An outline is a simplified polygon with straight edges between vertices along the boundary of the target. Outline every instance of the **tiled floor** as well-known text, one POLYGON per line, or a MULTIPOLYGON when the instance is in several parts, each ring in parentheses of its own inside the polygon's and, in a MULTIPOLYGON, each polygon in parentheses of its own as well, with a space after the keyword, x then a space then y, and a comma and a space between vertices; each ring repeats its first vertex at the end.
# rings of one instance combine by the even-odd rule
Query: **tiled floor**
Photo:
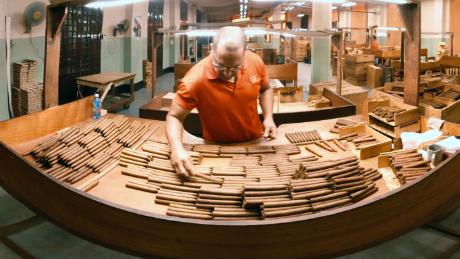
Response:
MULTIPOLYGON (((123 258, 136 258, 129 255, 105 248, 82 239, 44 220, 43 222, 7 237, 31 256, 38 258, 108 258, 112 259, 123 258)), ((437 258, 460 242, 458 237, 447 235, 427 227, 422 227, 407 233, 395 239, 366 250, 340 258, 344 259, 379 258, 389 258, 393 259, 404 258, 437 258)), ((0 227, 24 220, 35 214, 13 198, 0 188, 0 227)), ((132 116, 138 116, 138 108, 149 100, 151 95, 149 89, 143 89, 136 92, 136 101, 127 109, 119 112, 132 116)), ((443 220, 441 224, 460 232, 460 208, 443 220)), ((168 74, 159 78, 158 85, 159 92, 172 89, 173 74, 168 74)), ((0 240, 0 258, 21 258, 9 248, 0 240)), ((298 75, 306 75, 305 71, 309 66, 302 64, 300 68, 303 72, 298 75)), ((449 258, 460 258, 460 251, 449 258)), ((306 78, 300 78, 298 82, 305 82, 306 78)))

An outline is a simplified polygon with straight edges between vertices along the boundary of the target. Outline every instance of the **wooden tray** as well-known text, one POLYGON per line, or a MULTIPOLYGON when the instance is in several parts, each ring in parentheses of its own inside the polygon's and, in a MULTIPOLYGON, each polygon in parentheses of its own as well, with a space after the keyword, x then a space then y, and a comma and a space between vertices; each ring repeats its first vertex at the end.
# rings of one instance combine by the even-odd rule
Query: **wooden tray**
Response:
POLYGON ((392 140, 384 135, 377 131, 372 129, 366 125, 360 124, 361 125, 341 127, 339 129, 339 137, 353 133, 357 133, 359 137, 370 134, 377 139, 378 143, 367 145, 359 149, 359 158, 363 160, 363 159, 367 159, 378 155, 383 152, 387 152, 392 150, 392 140))

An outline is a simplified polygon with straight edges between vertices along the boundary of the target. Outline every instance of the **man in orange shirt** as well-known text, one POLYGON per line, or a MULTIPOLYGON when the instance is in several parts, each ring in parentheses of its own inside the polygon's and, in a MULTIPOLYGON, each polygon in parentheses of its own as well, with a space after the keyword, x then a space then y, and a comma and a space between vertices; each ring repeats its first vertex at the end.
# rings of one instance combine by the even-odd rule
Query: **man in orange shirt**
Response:
POLYGON ((239 142, 253 140, 263 136, 275 138, 277 129, 273 119, 273 91, 269 86, 268 78, 263 61, 255 54, 245 50, 246 38, 241 28, 228 26, 220 29, 214 38, 210 55, 194 66, 180 82, 179 89, 166 119, 166 129, 167 137, 171 147, 171 162, 176 171, 180 176, 187 177, 193 175, 193 164, 182 143, 183 122, 193 108, 197 108, 200 116, 204 139, 219 142, 239 142), (262 109, 264 120, 260 121, 257 109, 257 101, 258 97, 262 109))

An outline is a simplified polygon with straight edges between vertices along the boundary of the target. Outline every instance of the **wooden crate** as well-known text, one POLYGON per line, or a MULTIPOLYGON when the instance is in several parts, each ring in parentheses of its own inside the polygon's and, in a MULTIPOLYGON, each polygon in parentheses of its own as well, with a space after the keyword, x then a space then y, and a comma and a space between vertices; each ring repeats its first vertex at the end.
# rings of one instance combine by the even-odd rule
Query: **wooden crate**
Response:
POLYGON ((344 57, 346 62, 357 63, 369 63, 369 62, 373 63, 375 59, 375 57, 376 56, 367 54, 357 55, 346 54, 344 57))
POLYGON ((372 89, 375 88, 381 87, 382 85, 381 78, 382 80, 383 74, 383 70, 381 67, 373 65, 369 65, 368 67, 367 74, 367 86, 372 89))
POLYGON ((394 139, 399 139, 402 132, 419 132, 420 130, 419 108, 414 106, 403 103, 402 101, 396 100, 396 98, 388 98, 386 99, 376 99, 368 101, 368 110, 369 126, 374 129, 394 139), (405 111, 394 115, 394 121, 389 122, 379 116, 376 115, 372 112, 378 107, 387 107, 389 106, 393 106, 401 108, 407 110, 405 111))
POLYGON ((356 133, 360 136, 364 136, 370 134, 377 139, 378 143, 368 145, 363 147, 359 149, 359 159, 366 159, 377 156, 383 152, 387 152, 392 150, 392 140, 383 134, 377 131, 372 129, 364 124, 357 124, 359 125, 341 127, 338 129, 339 133, 339 137, 341 137, 352 133, 356 133))
MULTIPOLYGON (((449 101, 445 102, 447 106, 441 109, 437 109, 430 105, 422 101, 420 104, 422 114, 428 118, 432 117, 437 118, 451 122, 456 123, 460 123, 460 100, 458 100, 453 102, 449 101)), ((460 91, 460 85, 450 85, 445 85, 443 90, 446 91, 451 88, 460 91)), ((434 97, 434 101, 443 101, 438 97, 434 97)))
POLYGON ((419 120, 419 111, 418 107, 410 105, 391 99, 383 99, 379 100, 368 100, 368 108, 369 116, 380 120, 392 126, 396 126, 398 125, 405 124, 419 120), (394 121, 388 122, 373 113, 374 110, 379 107, 389 107, 391 106, 397 107, 407 110, 400 113, 394 115, 394 121))

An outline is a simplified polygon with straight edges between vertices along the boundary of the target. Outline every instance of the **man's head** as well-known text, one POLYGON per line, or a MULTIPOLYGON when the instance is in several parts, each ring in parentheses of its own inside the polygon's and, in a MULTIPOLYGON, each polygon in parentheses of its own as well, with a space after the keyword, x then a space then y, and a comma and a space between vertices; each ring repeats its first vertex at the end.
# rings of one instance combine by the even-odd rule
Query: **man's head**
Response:
POLYGON ((229 80, 234 77, 243 64, 246 41, 245 35, 242 29, 238 27, 231 26, 227 26, 220 29, 217 33, 213 40, 211 52, 211 57, 213 64, 216 69, 218 73, 219 78, 223 80, 229 80))

